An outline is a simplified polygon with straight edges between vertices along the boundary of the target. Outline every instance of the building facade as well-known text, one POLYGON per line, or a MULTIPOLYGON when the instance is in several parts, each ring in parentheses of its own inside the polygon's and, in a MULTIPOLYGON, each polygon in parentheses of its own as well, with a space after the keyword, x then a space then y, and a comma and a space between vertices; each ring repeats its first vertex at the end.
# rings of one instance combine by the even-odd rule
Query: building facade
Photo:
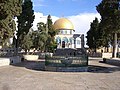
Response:
POLYGON ((61 18, 57 20, 56 20, 54 24, 54 28, 57 30, 59 30, 59 32, 55 37, 56 43, 57 41, 57 48, 84 48, 84 34, 72 34, 75 32, 74 27, 71 21, 70 21, 66 18, 61 18))

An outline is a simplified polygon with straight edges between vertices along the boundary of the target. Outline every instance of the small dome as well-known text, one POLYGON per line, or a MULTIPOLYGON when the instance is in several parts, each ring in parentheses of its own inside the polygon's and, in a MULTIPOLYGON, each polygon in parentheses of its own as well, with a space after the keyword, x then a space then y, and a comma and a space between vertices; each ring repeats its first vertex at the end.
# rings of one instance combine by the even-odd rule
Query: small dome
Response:
POLYGON ((70 20, 69 20, 66 18, 61 18, 57 20, 56 20, 54 24, 54 28, 57 30, 74 30, 74 27, 70 20))

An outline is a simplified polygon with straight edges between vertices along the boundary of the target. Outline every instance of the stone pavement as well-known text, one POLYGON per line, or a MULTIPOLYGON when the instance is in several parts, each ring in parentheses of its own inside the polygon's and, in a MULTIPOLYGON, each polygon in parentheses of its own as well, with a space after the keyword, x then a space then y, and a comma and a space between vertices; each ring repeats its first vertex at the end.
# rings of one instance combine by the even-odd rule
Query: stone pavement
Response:
POLYGON ((89 71, 87 72, 51 72, 47 71, 33 70, 34 67, 35 69, 35 65, 39 65, 40 63, 41 67, 45 64, 42 62, 24 62, 15 66, 13 65, 0 67, 0 90, 120 90, 120 66, 114 65, 112 65, 108 63, 106 64, 98 61, 101 61, 101 58, 93 58, 95 59, 90 58, 89 65, 89 71))

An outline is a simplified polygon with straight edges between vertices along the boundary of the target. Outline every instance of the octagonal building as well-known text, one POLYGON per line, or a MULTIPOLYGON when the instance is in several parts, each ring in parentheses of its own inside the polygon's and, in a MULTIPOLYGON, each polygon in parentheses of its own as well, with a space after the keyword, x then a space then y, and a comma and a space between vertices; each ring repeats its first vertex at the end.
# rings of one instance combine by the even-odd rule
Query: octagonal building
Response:
POLYGON ((59 30, 58 36, 57 34, 55 37, 55 39, 57 43, 57 48, 84 48, 84 35, 82 34, 72 34, 75 32, 74 27, 71 21, 66 18, 61 18, 57 20, 56 20, 54 24, 54 28, 55 30, 59 30))

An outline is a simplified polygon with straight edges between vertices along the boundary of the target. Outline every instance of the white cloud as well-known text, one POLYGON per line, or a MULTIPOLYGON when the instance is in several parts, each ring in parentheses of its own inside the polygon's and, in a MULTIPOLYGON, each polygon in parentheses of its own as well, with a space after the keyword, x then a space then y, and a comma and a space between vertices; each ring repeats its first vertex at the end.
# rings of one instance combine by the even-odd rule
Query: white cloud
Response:
POLYGON ((99 20, 100 19, 100 15, 97 13, 81 13, 81 14, 73 16, 68 16, 68 19, 73 23, 75 31, 75 33, 81 33, 86 34, 87 32, 90 28, 90 24, 95 18, 96 16, 99 20))
MULTIPOLYGON (((81 33, 86 35, 87 32, 90 28, 90 24, 95 18, 96 16, 99 20, 100 19, 100 15, 97 13, 82 13, 78 15, 71 16, 65 17, 67 18, 73 23, 75 31, 75 33, 81 33)), ((42 14, 44 13, 37 12, 33 13, 35 14, 35 19, 33 25, 33 29, 35 30, 38 28, 36 26, 38 22, 42 22, 46 23, 47 18, 48 17, 42 14)), ((58 19, 60 18, 56 16, 51 16, 52 18, 53 23, 58 19)))
POLYGON ((45 16, 42 14, 44 13, 34 12, 35 18, 33 23, 33 27, 31 27, 35 30, 37 30, 37 24, 38 22, 42 22, 46 23, 45 16), (44 18, 40 18, 43 17, 44 16, 44 18))
MULTIPOLYGON (((73 16, 68 16, 68 19, 72 22, 74 26, 75 32, 76 33, 84 34, 86 36, 87 31, 91 28, 90 27, 91 21, 92 23, 96 16, 100 21, 101 16, 100 18, 100 15, 97 13, 81 13, 81 14, 73 16)), ((86 45, 86 42, 85 45, 85 47, 89 47, 86 45)), ((85 42, 87 41, 86 37, 85 39, 85 42)))
MULTIPOLYGON (((47 15, 46 17, 43 13, 38 12, 34 12, 35 18, 33 23, 33 27, 31 27, 35 30, 37 30, 37 24, 38 22, 42 22, 46 23, 47 19, 47 15)), ((55 16, 51 16, 53 23, 59 18, 55 16)))

